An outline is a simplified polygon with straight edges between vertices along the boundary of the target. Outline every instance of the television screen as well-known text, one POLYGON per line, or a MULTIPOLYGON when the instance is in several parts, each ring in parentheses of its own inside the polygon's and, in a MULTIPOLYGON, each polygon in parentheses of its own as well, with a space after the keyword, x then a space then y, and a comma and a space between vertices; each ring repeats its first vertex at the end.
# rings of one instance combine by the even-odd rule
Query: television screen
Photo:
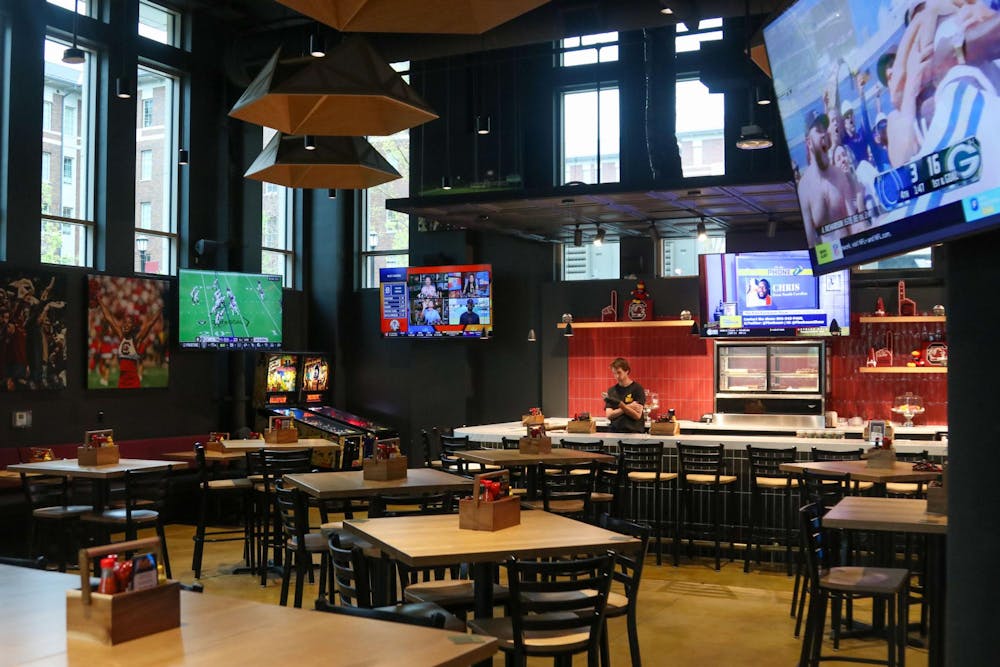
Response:
POLYGON ((168 387, 169 375, 169 337, 170 327, 165 312, 170 284, 167 280, 99 275, 88 275, 88 360, 87 389, 168 387))
POLYGON ((302 365, 300 402, 306 404, 318 404, 326 401, 329 388, 329 364, 325 356, 304 355, 302 365))
POLYGON ((709 337, 786 337, 831 335, 831 326, 842 335, 848 335, 850 322, 849 296, 849 272, 844 270, 821 276, 816 275, 811 267, 809 253, 805 250, 774 252, 711 254, 701 255, 699 259, 700 305, 703 322, 701 335, 709 337))
POLYGON ((266 355, 266 373, 265 378, 264 401, 265 405, 280 405, 294 402, 298 388, 298 376, 299 356, 294 354, 280 353, 266 355))
POLYGON ((811 258, 818 273, 825 273, 997 226, 1000 222, 1000 103, 1000 18, 994 1, 974 0, 962 3, 903 0, 799 0, 763 29, 783 130, 792 160, 811 258))
POLYGON ((384 337, 481 337, 492 332, 492 272, 490 264, 388 268, 380 269, 381 300, 381 330, 384 337))
POLYGON ((210 349, 256 350, 280 349, 282 342, 282 277, 274 275, 235 273, 207 270, 181 269, 179 275, 178 339, 181 348, 210 349))

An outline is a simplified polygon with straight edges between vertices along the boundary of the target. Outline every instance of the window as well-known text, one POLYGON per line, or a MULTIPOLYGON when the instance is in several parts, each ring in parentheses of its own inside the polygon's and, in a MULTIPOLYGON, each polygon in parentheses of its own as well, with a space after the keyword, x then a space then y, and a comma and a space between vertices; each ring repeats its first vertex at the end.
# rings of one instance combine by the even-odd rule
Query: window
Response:
POLYGON ((68 184, 73 184, 74 162, 74 158, 66 156, 63 159, 63 183, 68 184))
POLYGON ((605 183, 620 181, 619 127, 619 91, 617 86, 599 87, 595 89, 563 92, 561 102, 562 133, 561 142, 561 185, 573 182, 590 183, 605 183))
POLYGON ((921 269, 928 270, 933 269, 933 255, 931 246, 906 253, 878 260, 874 262, 857 266, 855 271, 875 271, 888 270, 897 271, 901 269, 921 269))
POLYGON ((726 240, 724 235, 720 236, 710 236, 704 241, 700 241, 696 238, 666 239, 662 242, 663 277, 698 276, 698 256, 702 254, 709 254, 724 253, 726 249, 726 240))
POLYGON ((144 181, 148 181, 152 179, 153 159, 153 151, 149 149, 140 151, 140 180, 144 181))
POLYGON ((696 51, 700 50, 702 42, 723 40, 722 18, 700 19, 696 30, 689 30, 684 23, 678 23, 676 27, 675 49, 677 53, 696 51))
POLYGON ((138 67, 136 75, 137 93, 143 103, 137 110, 135 196, 136 207, 134 270, 148 274, 173 275, 176 263, 178 190, 177 185, 177 167, 172 158, 177 154, 179 105, 177 97, 178 79, 165 72, 147 67, 138 67), (152 108, 157 108, 156 126, 152 124, 152 108))
MULTIPOLYGON (((294 251, 291 203, 291 190, 283 186, 267 183, 262 190, 262 242, 261 265, 263 273, 283 276, 283 287, 292 287, 294 278, 294 251)), ((276 133, 274 129, 264 127, 262 146, 266 147, 276 133)))
POLYGON ((43 189, 47 184, 51 189, 51 167, 52 153, 43 150, 42 157, 42 168, 41 177, 43 189))
POLYGON ((71 11, 76 10, 79 15, 86 16, 91 16, 90 11, 92 7, 92 3, 88 0, 80 0, 77 2, 74 0, 46 0, 50 3, 71 11))
POLYGON ((73 207, 68 206, 64 206, 62 210, 62 216, 65 217, 73 217, 74 211, 73 207))
POLYGON ((580 246, 566 245, 562 246, 562 256, 563 279, 567 281, 575 280, 616 279, 620 278, 620 250, 618 242, 604 242, 599 246, 589 243, 580 246))
POLYGON ((567 67, 598 63, 618 61, 618 32, 613 32, 562 39, 560 43, 560 66, 567 67))
POLYGON ((178 33, 179 15, 175 12, 147 0, 140 0, 139 5, 138 34, 143 37, 164 44, 175 46, 179 45, 178 33))
POLYGON ((45 100, 43 103, 42 126, 43 131, 50 130, 52 129, 52 120, 53 102, 50 100, 45 100))
POLYGON ((710 93, 707 87, 698 79, 678 80, 676 86, 676 135, 681 157, 683 177, 689 177, 725 174, 725 160, 724 119, 725 97, 723 93, 710 93))
MULTIPOLYGON (((409 215, 386 209, 386 200, 409 197, 410 149, 410 134, 408 129, 395 134, 383 137, 368 137, 369 143, 397 169, 402 178, 362 191, 364 215, 360 244, 361 265, 363 269, 362 287, 379 287, 379 269, 408 265, 409 225, 409 215)), ((409 61, 391 64, 408 81, 409 61)))

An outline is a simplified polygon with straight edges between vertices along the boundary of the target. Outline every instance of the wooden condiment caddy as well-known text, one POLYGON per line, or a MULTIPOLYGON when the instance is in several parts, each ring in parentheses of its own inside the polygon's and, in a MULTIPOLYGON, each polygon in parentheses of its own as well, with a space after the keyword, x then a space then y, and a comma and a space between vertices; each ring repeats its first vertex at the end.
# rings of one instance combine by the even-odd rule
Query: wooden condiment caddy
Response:
POLYGON ((947 490, 946 492, 947 468, 942 473, 941 486, 928 486, 926 490, 927 500, 927 513, 947 514, 947 490))
POLYGON ((878 469, 893 469, 897 459, 895 449, 891 447, 874 447, 866 451, 862 456, 866 461, 866 467, 878 469))
POLYGON ((567 422, 566 429, 566 433, 588 434, 595 433, 597 429, 596 420, 592 419, 582 420, 578 420, 574 419, 567 422))
POLYGON ((148 538, 127 542, 81 549, 79 559, 81 589, 66 591, 67 638, 93 640, 109 646, 180 626, 180 583, 171 580, 146 590, 124 592, 111 595, 91 591, 90 580, 93 559, 107 554, 134 551, 155 551, 159 563, 162 556, 159 538, 148 538))
POLYGON ((90 447, 78 447, 78 463, 82 466, 96 466, 117 464, 120 459, 120 452, 117 445, 108 445, 110 446, 90 447))
POLYGON ((539 413, 540 414, 531 414, 523 415, 521 421, 522 425, 527 426, 540 426, 545 424, 545 418, 543 414, 539 413))
POLYGON ((651 435, 672 436, 680 435, 680 426, 679 421, 675 420, 673 421, 655 421, 651 423, 649 432, 651 435))
POLYGON ((289 428, 273 429, 266 429, 264 433, 264 442, 271 444, 281 444, 294 443, 298 441, 299 437, 298 430, 294 427, 289 428))
POLYGON ((473 497, 461 499, 459 505, 459 529, 495 531, 520 524, 520 501, 517 497, 509 495, 490 501, 486 501, 483 481, 498 479, 509 492, 510 470, 502 470, 475 475, 473 497))
POLYGON ((396 457, 385 459, 364 459, 363 464, 363 479, 369 480, 382 481, 407 478, 408 459, 404 454, 396 457))
POLYGON ((524 436, 519 439, 519 449, 520 453, 534 455, 551 453, 552 449, 552 442, 550 437, 543 435, 539 437, 524 436))

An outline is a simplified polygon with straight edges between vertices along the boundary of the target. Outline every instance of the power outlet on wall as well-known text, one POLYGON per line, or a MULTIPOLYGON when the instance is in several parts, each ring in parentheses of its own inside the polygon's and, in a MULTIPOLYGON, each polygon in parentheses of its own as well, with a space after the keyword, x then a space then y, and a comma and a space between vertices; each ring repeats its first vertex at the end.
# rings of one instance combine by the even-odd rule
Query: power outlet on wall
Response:
POLYGON ((26 429, 31 427, 32 423, 32 410, 19 410, 12 413, 12 427, 20 429, 26 429))

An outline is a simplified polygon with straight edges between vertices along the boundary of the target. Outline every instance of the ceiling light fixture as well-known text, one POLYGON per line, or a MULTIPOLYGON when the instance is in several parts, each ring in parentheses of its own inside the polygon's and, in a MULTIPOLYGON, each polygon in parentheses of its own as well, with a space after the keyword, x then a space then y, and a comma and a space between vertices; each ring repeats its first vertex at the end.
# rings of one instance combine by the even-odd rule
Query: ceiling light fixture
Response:
POLYGON ((79 0, 74 0, 74 6, 72 22, 72 46, 64 50, 62 58, 62 63, 78 65, 84 63, 86 59, 86 54, 82 49, 78 48, 77 41, 77 25, 79 0))
POLYGON ((304 146, 305 150, 313 151, 316 150, 316 145, 315 138, 311 135, 305 135, 303 138, 304 146))
POLYGON ((314 32, 309 35, 309 52, 312 57, 317 58, 322 58, 326 56, 325 45, 325 41, 321 34, 314 32))
POLYGON ((527 337, 528 342, 536 342, 537 340, 535 330, 531 328, 528 333, 528 339, 527 337))
POLYGON ((581 247, 583 244, 583 233, 580 228, 579 224, 577 224, 573 234, 573 245, 576 247, 581 247))
POLYGON ((673 9, 667 5, 666 0, 660 0, 661 10, 660 8, 660 13, 664 15, 673 15, 673 9))
POLYGON ((773 146, 773 142, 762 128, 754 124, 742 126, 740 138, 736 143, 737 148, 744 150, 757 150, 769 148, 773 146))
POLYGON ((362 137, 326 136, 313 137, 316 143, 316 150, 305 150, 301 136, 286 136, 278 132, 253 162, 244 177, 294 188, 315 189, 364 189, 400 178, 399 172, 362 137))
POLYGON ((185 166, 189 164, 189 153, 188 149, 182 148, 178 148, 178 165, 185 166))
POLYGON ((571 337, 574 335, 572 327, 573 316, 569 313, 564 313, 561 318, 562 322, 565 324, 563 336, 567 337, 571 337))
POLYGON ((489 135, 491 131, 491 119, 490 115, 480 115, 476 116, 475 123, 476 133, 480 135, 489 135))
POLYGON ((441 190, 452 190, 451 180, 449 176, 443 176, 441 180, 441 190))
POLYGON ((605 239, 605 230, 601 228, 599 224, 598 224, 595 238, 593 242, 593 246, 601 246, 605 239))
POLYGON ((697 239, 700 243, 706 241, 708 237, 707 233, 707 229, 704 220, 703 220, 698 223, 696 228, 697 234, 697 239))
POLYGON ((770 105, 771 101, 770 96, 766 94, 766 90, 762 94, 761 87, 757 86, 755 89, 756 104, 761 106, 770 105))
POLYGON ((130 81, 127 77, 121 76, 122 77, 117 77, 115 83, 116 97, 120 99, 130 99, 132 96, 132 90, 130 81))
POLYGON ((333 188, 329 188, 331 189, 328 189, 328 198, 331 199, 336 199, 337 195, 337 190, 333 188))

